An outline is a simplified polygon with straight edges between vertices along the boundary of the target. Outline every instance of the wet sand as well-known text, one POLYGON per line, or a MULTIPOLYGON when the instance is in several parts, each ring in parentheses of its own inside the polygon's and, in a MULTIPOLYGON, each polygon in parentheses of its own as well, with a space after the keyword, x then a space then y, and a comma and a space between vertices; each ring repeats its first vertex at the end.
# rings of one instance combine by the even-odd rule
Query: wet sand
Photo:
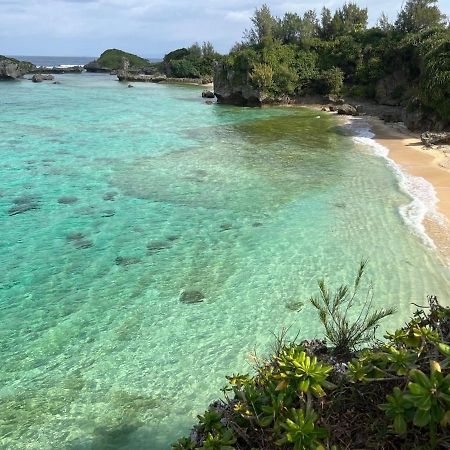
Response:
POLYGON ((389 149, 389 157, 395 162, 406 172, 414 176, 422 177, 433 185, 438 201, 436 208, 441 217, 426 216, 424 222, 427 232, 443 255, 450 260, 450 148, 447 149, 449 153, 445 153, 446 149, 438 148, 429 149, 423 146, 419 136, 405 129, 386 124, 379 119, 371 117, 368 121, 372 131, 375 135, 374 140, 389 149))

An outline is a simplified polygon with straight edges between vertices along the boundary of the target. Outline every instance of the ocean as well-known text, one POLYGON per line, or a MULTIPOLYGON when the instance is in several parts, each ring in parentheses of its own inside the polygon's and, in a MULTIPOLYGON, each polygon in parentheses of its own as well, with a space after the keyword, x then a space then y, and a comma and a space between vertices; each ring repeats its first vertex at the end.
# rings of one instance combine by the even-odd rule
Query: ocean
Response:
POLYGON ((361 259, 368 258, 367 283, 373 285, 373 307, 395 305, 399 312, 383 322, 380 333, 404 323, 416 307, 410 303, 424 304, 427 294, 436 294, 443 304, 449 304, 450 270, 420 226, 423 187, 409 182, 379 151, 362 125, 355 132, 329 115, 304 108, 241 108, 205 104, 200 87, 135 83, 133 90, 104 74, 58 75, 59 85, 21 81, 0 83, 0 289, 0 449, 117 449, 162 450, 187 432, 195 420, 220 393, 226 374, 251 371, 250 353, 267 354, 280 330, 289 326, 289 335, 310 338, 324 336, 317 315, 307 299, 318 292, 317 280, 324 277, 333 287, 352 280, 361 259))

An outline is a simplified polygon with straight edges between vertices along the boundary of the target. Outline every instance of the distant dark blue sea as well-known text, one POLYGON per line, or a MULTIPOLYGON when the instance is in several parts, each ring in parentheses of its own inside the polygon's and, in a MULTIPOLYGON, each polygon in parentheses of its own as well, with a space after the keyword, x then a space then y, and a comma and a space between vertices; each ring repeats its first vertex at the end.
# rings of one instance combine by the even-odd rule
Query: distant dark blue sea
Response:
MULTIPOLYGON (((29 61, 37 66, 48 66, 71 65, 84 65, 93 60, 97 58, 93 56, 37 56, 9 55, 19 60, 25 61, 29 61)), ((157 58, 147 58, 153 62, 157 62, 161 60, 157 58)))
POLYGON ((95 57, 85 56, 31 56, 15 55, 11 56, 19 60, 28 61, 38 66, 47 66, 70 65, 84 65, 96 58, 95 57))

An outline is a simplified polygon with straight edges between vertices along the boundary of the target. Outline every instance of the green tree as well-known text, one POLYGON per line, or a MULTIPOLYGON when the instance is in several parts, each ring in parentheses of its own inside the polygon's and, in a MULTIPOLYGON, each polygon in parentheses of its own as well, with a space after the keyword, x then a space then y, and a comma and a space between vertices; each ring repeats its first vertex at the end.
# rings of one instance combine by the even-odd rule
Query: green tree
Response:
POLYGON ((443 15, 436 4, 438 0, 407 0, 400 12, 395 23, 395 26, 400 32, 405 33, 418 32, 430 29, 434 27, 443 27, 445 24, 445 15, 443 15))
POLYGON ((386 13, 384 12, 382 12, 379 18, 378 18, 376 26, 381 30, 385 32, 391 31, 393 28, 393 26, 389 20, 389 19, 386 13))
POLYGON ((332 36, 333 31, 332 28, 332 15, 330 9, 323 7, 321 14, 321 22, 320 26, 319 31, 320 36, 324 39, 330 39, 332 36))
POLYGON ((368 13, 367 8, 360 8, 354 3, 345 3, 342 8, 337 10, 332 20, 332 29, 335 36, 353 33, 367 29, 368 13))
POLYGON ((252 29, 244 31, 244 37, 250 45, 266 45, 273 41, 274 33, 276 31, 277 23, 276 19, 272 15, 269 7, 264 3, 261 8, 255 10, 254 16, 250 19, 253 25, 252 29))
POLYGON ((284 43, 295 43, 299 42, 301 35, 302 23, 302 19, 298 14, 294 13, 286 13, 283 18, 283 19, 279 21, 278 28, 277 37, 284 43))

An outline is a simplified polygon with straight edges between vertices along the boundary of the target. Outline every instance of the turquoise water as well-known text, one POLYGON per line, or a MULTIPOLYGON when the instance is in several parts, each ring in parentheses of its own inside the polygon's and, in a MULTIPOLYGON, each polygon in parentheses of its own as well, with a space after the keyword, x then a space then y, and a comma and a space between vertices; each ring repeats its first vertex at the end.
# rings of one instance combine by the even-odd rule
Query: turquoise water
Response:
POLYGON ((322 335, 318 321, 307 300, 322 275, 334 284, 350 279, 362 256, 370 259, 368 278, 374 282, 375 305, 396 305, 400 311, 384 325, 390 327, 402 324, 413 307, 410 302, 423 303, 426 295, 435 292, 445 304, 450 285, 450 274, 440 258, 403 221, 398 209, 412 200, 399 190, 397 178, 384 160, 343 133, 334 118, 301 108, 244 109, 205 104, 197 87, 139 84, 132 90, 104 75, 65 75, 60 85, 21 82, 0 84, 0 289, 0 449, 167 449, 172 441, 186 433, 193 421, 218 394, 227 373, 249 370, 248 354, 267 352, 275 334, 285 325, 303 338, 322 335), (198 290, 206 297, 199 303, 180 302, 182 290, 198 290))

